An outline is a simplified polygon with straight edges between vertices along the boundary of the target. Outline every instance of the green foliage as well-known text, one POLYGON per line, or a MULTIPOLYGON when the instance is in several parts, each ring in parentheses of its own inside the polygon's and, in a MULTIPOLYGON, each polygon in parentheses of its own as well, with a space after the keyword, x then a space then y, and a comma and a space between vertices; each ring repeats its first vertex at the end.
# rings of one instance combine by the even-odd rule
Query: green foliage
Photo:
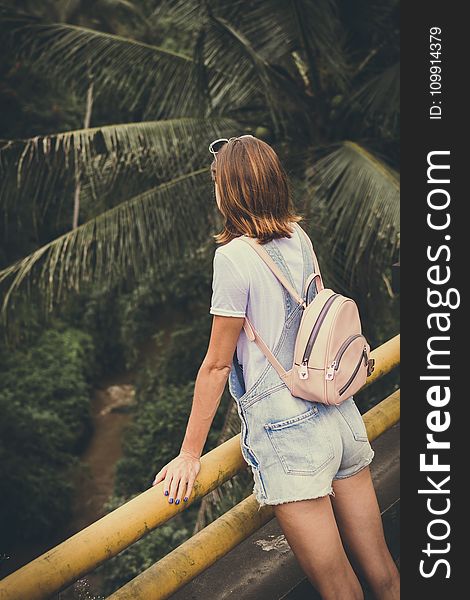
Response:
POLYGON ((157 347, 156 371, 161 378, 162 385, 176 385, 185 381, 193 381, 197 375, 197 371, 204 357, 210 335, 211 318, 205 316, 186 327, 177 329, 168 336, 161 332, 155 336, 157 347))
MULTIPOLYGON (((123 458, 118 462, 116 470, 116 494, 129 496, 148 487, 153 477, 160 468, 178 455, 191 409, 194 387, 194 381, 206 350, 211 319, 208 315, 194 321, 194 326, 180 327, 166 336, 162 331, 157 337, 156 359, 149 360, 140 371, 136 386, 136 405, 133 411, 133 419, 126 433, 123 444, 123 458)), ((204 452, 208 451, 216 445, 218 433, 221 429, 229 400, 229 394, 225 392, 212 426, 204 452)))
MULTIPOLYGON (((194 380, 206 349, 211 321, 209 314, 203 314, 190 325, 166 332, 162 331, 156 336, 156 359, 148 360, 144 367, 140 369, 136 387, 136 404, 133 410, 133 418, 123 439, 123 456, 116 465, 115 493, 107 505, 108 510, 113 510, 150 487, 156 473, 179 453, 191 407, 194 389, 194 380)), ((105 576, 105 593, 110 593, 172 550, 192 535, 200 504, 199 500, 185 511, 123 552, 100 568, 105 576)), ((205 446, 204 453, 214 448, 217 444, 231 398, 225 390, 205 446)), ((223 501, 218 508, 221 510, 231 508, 223 501)), ((189 297, 179 299, 187 301, 191 296, 191 288, 185 288, 189 297)), ((240 491, 246 495, 246 486, 240 491)))
POLYGON ((116 470, 116 482, 115 489, 118 494, 129 496, 138 491, 142 492, 150 486, 152 478, 161 467, 178 455, 184 435, 185 426, 190 412, 194 383, 176 386, 161 386, 157 374, 147 371, 143 375, 143 388, 139 386, 136 391, 137 401, 137 408, 134 413, 132 422, 124 438, 124 453, 125 457, 118 462, 116 470))
POLYGON ((45 538, 69 519, 73 489, 70 479, 72 468, 78 466, 76 456, 90 430, 89 397, 89 382, 94 356, 90 337, 82 332, 59 326, 43 333, 33 346, 10 353, 2 352, 0 372, 2 383, 0 390, 0 457, 2 488, 0 503, 0 529, 4 541, 45 538))
MULTIPOLYGON (((124 281, 110 289, 105 286, 87 286, 81 293, 69 298, 66 307, 63 311, 69 323, 88 332, 92 336, 97 358, 95 373, 95 379, 105 375, 139 368, 144 357, 148 354, 156 354, 155 343, 152 339, 153 332, 174 330, 183 325, 193 326, 194 319, 201 315, 207 315, 210 302, 214 245, 210 241, 195 256, 183 258, 177 271, 158 270, 152 267, 134 284, 124 281)), ((207 340, 210 333, 207 329, 207 340)))
MULTIPOLYGON (((150 331, 170 330, 175 332, 178 327, 186 325, 198 327, 198 315, 207 315, 210 302, 212 274, 213 244, 208 242, 196 256, 183 258, 178 269, 161 272, 152 269, 129 291, 120 295, 120 308, 121 338, 126 347, 125 355, 127 367, 133 368, 141 356, 136 349, 149 339, 150 331)), ((201 344, 201 337, 195 337, 201 344)), ((161 375, 166 369, 162 368, 160 371, 161 375)))
POLYGON ((94 365, 94 382, 98 381, 103 377, 122 372, 126 370, 125 354, 130 348, 134 348, 134 339, 127 340, 122 338, 122 315, 121 306, 125 297, 117 289, 105 290, 99 287, 95 288, 89 286, 85 291, 70 299, 64 312, 67 317, 68 322, 74 326, 87 332, 92 338, 96 356, 96 361, 94 365))

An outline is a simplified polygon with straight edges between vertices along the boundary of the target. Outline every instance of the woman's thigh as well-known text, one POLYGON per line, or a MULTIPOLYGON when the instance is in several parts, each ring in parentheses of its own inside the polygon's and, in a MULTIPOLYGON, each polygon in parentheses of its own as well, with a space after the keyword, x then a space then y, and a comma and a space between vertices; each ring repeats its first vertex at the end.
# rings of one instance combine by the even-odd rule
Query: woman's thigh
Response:
POLYGON ((344 549, 331 504, 330 495, 318 498, 285 503, 273 506, 276 517, 293 552, 304 571, 314 586, 319 590, 323 597, 337 597, 338 590, 345 597, 352 599, 362 598, 361 589, 344 549))
POLYGON ((332 483, 335 495, 332 499, 332 505, 343 542, 353 563, 364 574, 368 580, 383 578, 384 570, 393 570, 394 566, 384 536, 382 521, 369 467, 365 467, 358 473, 348 478, 336 480, 332 483))

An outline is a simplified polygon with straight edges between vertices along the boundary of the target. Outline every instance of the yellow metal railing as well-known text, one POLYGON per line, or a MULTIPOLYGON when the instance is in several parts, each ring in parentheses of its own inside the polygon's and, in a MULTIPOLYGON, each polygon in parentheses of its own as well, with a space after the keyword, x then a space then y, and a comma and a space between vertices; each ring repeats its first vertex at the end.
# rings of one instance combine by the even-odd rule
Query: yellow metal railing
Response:
MULTIPOLYGON (((167 555, 114 593, 107 600, 143 599, 162 600, 168 598, 184 585, 193 579, 266 523, 274 516, 272 506, 266 505, 259 509, 255 497, 251 495, 167 555)), ((398 422, 400 414, 400 391, 398 390, 364 415, 368 436, 371 441, 398 422)))
POLYGON ((368 378, 364 388, 368 386, 391 371, 400 364, 400 335, 395 336, 371 352, 371 357, 375 359, 375 367, 373 373, 368 378))
MULTIPOLYGON (((247 466, 240 449, 240 433, 201 457, 201 468, 189 501, 181 506, 170 505, 162 493, 163 481, 92 524, 0 581, 0 600, 36 600, 47 599, 143 537, 147 533, 167 521, 194 501, 216 488, 247 466)), ((272 518, 273 508, 265 505, 260 510, 254 497, 250 496, 116 592, 109 598, 166 598, 205 569, 272 518)), ((399 421, 399 390, 363 415, 369 437, 372 440, 399 421)), ((375 371, 369 379, 368 384, 387 373, 399 364, 399 335, 373 351, 371 355, 375 360, 375 371)))

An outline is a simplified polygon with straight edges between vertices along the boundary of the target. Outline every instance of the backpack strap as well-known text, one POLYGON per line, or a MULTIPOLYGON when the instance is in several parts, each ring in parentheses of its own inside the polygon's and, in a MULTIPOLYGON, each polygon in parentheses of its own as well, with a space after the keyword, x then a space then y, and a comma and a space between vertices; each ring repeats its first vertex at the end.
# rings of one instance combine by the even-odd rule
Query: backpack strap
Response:
MULTIPOLYGON (((253 248, 271 270, 281 283, 295 299, 300 306, 306 307, 306 299, 300 297, 299 295, 281 271, 268 253, 254 238, 250 238, 246 236, 240 236, 239 238, 253 247, 253 248)), ((249 341, 254 341, 279 375, 283 379, 287 372, 286 371, 258 333, 246 315, 243 327, 249 341)), ((317 280, 317 290, 319 291, 324 288, 317 258, 310 238, 304 230, 296 223, 293 224, 299 231, 300 235, 304 235, 308 242, 311 249, 315 271, 308 279, 306 283, 306 290, 312 281, 317 280)))
POLYGON ((259 335, 249 319, 245 315, 245 320, 243 326, 248 339, 255 342, 259 348, 263 353, 272 365, 281 378, 286 375, 286 371, 278 360, 271 351, 263 340, 259 335))
MULTIPOLYGON (((250 238, 246 236, 240 236, 239 238, 253 247, 253 248, 282 284, 294 298, 299 305, 306 306, 305 301, 296 291, 268 253, 254 238, 250 238)), ((246 315, 243 327, 248 339, 255 342, 261 351, 267 358, 281 378, 286 375, 286 371, 258 333, 246 315)))
POLYGON ((315 252, 313 246, 311 239, 302 227, 298 223, 294 222, 293 225, 299 232, 306 239, 311 250, 313 260, 314 268, 314 273, 308 279, 306 283, 306 290, 313 279, 318 278, 317 287, 318 292, 324 289, 323 278, 322 278, 318 260, 315 252))

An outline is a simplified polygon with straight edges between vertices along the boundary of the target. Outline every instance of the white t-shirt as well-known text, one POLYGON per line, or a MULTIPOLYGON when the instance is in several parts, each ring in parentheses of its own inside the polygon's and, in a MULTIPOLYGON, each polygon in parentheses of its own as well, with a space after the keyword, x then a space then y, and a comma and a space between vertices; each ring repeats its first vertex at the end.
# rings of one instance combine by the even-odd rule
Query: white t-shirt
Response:
MULTIPOLYGON (((236 237, 228 243, 216 249, 213 264, 212 295, 210 313, 216 315, 241 317, 246 315, 270 349, 273 350, 279 340, 285 320, 285 312, 282 285, 269 268, 251 246, 236 237)), ((242 328, 237 344, 237 358, 242 367, 246 390, 250 388, 268 364, 268 360, 255 343, 249 340, 242 328)), ((297 292, 302 296, 303 257, 299 231, 295 228, 291 238, 274 239, 272 243, 279 249, 292 275, 297 292)))

